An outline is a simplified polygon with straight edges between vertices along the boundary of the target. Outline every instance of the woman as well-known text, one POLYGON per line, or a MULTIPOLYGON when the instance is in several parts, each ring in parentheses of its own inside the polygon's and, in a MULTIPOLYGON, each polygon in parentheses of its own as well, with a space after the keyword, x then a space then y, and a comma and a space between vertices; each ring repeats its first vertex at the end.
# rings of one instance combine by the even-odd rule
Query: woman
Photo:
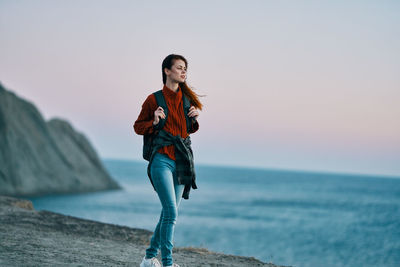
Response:
POLYGON ((199 127, 197 120, 199 114, 198 109, 202 110, 202 105, 197 96, 186 83, 187 61, 182 55, 170 54, 163 60, 162 67, 163 87, 162 92, 167 108, 167 113, 162 107, 157 105, 155 94, 149 95, 143 104, 142 109, 134 125, 135 132, 140 135, 149 135, 154 134, 153 147, 148 168, 149 179, 157 193, 162 206, 160 218, 140 267, 152 267, 161 266, 156 257, 159 249, 161 250, 162 262, 163 266, 180 267, 173 262, 172 255, 174 229, 177 217, 177 210, 182 197, 187 199, 190 188, 196 189, 192 150, 191 151, 189 134, 196 132, 199 127), (185 115, 184 107, 184 96, 190 101, 190 106, 185 115))

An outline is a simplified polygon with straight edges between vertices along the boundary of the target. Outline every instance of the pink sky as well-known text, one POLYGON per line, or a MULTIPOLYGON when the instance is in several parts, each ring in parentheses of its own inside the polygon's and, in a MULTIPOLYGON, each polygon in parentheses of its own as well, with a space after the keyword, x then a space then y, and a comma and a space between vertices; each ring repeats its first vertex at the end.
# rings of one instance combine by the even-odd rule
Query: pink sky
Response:
POLYGON ((110 1, 15 1, 0 1, 0 80, 7 88, 35 103, 46 119, 60 117, 69 120, 74 127, 87 135, 102 158, 141 159, 142 137, 134 134, 132 126, 147 95, 161 88, 161 62, 167 54, 176 53, 184 55, 189 61, 188 80, 202 95, 205 107, 199 118, 201 130, 192 136, 196 162, 200 163, 287 169, 395 175, 400 176, 400 30, 399 1, 336 1, 332 2, 308 1, 162 1, 156 2, 110 1))

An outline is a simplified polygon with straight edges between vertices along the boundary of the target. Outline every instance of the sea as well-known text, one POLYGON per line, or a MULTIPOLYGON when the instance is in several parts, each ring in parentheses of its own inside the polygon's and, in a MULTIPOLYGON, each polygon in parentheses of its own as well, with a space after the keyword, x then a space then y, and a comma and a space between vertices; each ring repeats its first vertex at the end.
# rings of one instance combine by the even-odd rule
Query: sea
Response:
MULTIPOLYGON (((196 165, 196 172, 198 189, 190 191, 190 199, 181 201, 175 232, 174 245, 180 247, 200 247, 222 253, 254 257, 266 262, 278 265, 306 267, 385 266, 400 266, 400 177, 396 177, 308 172, 219 166, 196 165)), ((36 210, 48 210, 77 217, 154 231, 161 209, 161 205, 146 173, 146 161, 103 160, 104 165, 114 179, 122 186, 122 190, 115 190, 81 194, 59 195, 52 195, 30 198, 36 210)))

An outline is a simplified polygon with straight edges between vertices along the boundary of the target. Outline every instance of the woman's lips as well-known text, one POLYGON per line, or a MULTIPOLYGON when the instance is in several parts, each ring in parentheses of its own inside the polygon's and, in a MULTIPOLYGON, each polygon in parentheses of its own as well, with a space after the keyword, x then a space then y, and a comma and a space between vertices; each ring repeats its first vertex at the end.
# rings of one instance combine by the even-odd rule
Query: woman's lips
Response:
POLYGON ((185 79, 185 75, 184 75, 180 77, 183 79, 185 79))

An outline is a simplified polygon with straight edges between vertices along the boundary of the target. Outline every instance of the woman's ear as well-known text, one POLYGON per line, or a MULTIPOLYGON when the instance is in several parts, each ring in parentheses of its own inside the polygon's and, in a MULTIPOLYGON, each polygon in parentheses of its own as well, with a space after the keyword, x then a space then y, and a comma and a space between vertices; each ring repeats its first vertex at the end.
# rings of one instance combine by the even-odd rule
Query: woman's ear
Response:
POLYGON ((164 68, 164 73, 168 76, 169 75, 170 71, 168 68, 164 68))

